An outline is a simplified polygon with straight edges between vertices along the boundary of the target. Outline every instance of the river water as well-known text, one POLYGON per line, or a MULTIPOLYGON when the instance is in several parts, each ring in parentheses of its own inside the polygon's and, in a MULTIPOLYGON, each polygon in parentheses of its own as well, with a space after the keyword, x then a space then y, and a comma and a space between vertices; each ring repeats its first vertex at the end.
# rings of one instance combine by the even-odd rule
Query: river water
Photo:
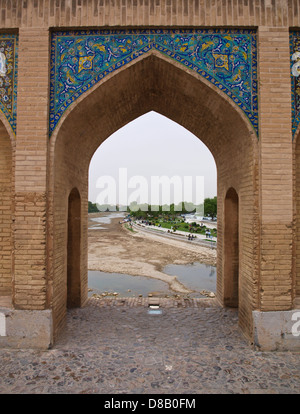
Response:
POLYGON ((89 230, 95 229, 96 230, 102 229, 106 229, 100 225, 103 224, 109 224, 111 223, 111 219, 115 218, 119 218, 121 220, 125 217, 126 213, 124 212, 108 212, 106 216, 90 218, 90 220, 94 221, 95 223, 96 224, 91 226, 90 225, 89 230))
MULTIPOLYGON (((142 276, 134 276, 126 274, 114 273, 109 273, 98 271, 88 271, 89 288, 93 290, 88 294, 108 292, 117 292, 120 297, 136 297, 139 295, 147 296, 150 294, 163 297, 167 295, 170 296, 174 295, 176 292, 170 290, 168 284, 159 280, 142 276)), ((196 262, 196 263, 185 265, 170 264, 163 269, 163 273, 170 275, 176 276, 178 280, 188 288, 195 291, 189 295, 190 298, 204 297, 200 292, 203 290, 208 290, 212 292, 216 292, 216 268, 212 266, 196 262)))
MULTIPOLYGON (((167 295, 170 296, 174 295, 176 292, 170 290, 168 284, 162 281, 153 278, 141 276, 134 276, 126 274, 116 273, 109 273, 98 271, 89 271, 88 274, 89 295, 96 293, 100 294, 104 292, 117 292, 119 297, 136 297, 140 295, 147 296, 150 294, 163 297, 167 295)), ((199 292, 206 290, 216 293, 216 267, 197 262, 194 263, 185 265, 169 264, 163 269, 163 273, 174 276, 186 287, 194 291, 194 292, 188 295, 192 298, 205 297, 199 292)), ((91 226, 90 229, 102 229, 101 224, 109 224, 112 218, 120 217, 120 221, 127 214, 122 212, 110 212, 105 216, 94 218, 95 226, 91 226)))

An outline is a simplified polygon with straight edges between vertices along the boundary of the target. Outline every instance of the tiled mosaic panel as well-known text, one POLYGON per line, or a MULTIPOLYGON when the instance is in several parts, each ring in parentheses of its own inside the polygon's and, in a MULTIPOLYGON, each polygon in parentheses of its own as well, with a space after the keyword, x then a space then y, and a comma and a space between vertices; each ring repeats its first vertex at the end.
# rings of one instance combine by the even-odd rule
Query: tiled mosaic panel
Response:
POLYGON ((66 109, 81 95, 107 75, 152 49, 157 50, 196 72, 215 85, 232 99, 239 106, 249 119, 254 129, 258 133, 257 71, 257 55, 256 32, 251 30, 107 30, 105 31, 85 31, 57 32, 52 34, 51 51, 50 116, 50 124, 49 129, 51 135, 66 109))
POLYGON ((290 33, 290 42, 291 62, 290 60, 291 68, 291 77, 292 99, 292 130, 293 138, 295 135, 300 122, 300 32, 296 31, 290 33))
POLYGON ((18 38, 16 34, 0 34, 0 109, 7 119, 14 133, 16 132, 17 96, 17 65, 18 43, 18 38))

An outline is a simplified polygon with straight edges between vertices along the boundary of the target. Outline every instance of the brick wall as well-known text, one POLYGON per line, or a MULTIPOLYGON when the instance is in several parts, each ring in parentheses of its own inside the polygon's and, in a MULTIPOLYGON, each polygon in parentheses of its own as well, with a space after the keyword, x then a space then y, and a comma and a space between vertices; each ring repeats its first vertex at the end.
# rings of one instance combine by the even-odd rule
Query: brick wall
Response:
POLYGON ((18 309, 44 309, 47 305, 46 298, 47 284, 46 249, 47 165, 48 127, 49 40, 48 29, 38 29, 32 28, 19 31, 19 61, 17 121, 15 197, 16 212, 15 219, 15 257, 14 306, 18 309))
POLYGON ((298 0, 154 0, 30 0, 22 1, 0 0, 0 28, 21 27, 60 27, 95 26, 147 26, 152 25, 165 26, 185 26, 251 26, 284 27, 289 26, 294 27, 300 25, 300 6, 298 0))
POLYGON ((260 310, 291 309, 293 304, 292 287, 292 249, 293 227, 293 162, 291 128, 291 94, 289 36, 288 29, 259 28, 259 64, 260 86, 260 207, 261 233, 260 276, 259 286, 260 301, 260 310))

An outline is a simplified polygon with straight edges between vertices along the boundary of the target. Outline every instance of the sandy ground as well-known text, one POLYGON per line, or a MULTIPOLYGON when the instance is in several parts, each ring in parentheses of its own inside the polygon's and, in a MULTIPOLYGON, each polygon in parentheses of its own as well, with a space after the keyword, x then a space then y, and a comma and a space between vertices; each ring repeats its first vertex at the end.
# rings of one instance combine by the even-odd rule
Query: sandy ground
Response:
POLYGON ((89 239, 88 264, 89 270, 99 270, 110 273, 119 273, 156 278, 168 283, 170 288, 175 292, 184 293, 189 293, 190 291, 178 281, 175 275, 171 276, 162 272, 163 268, 169 264, 187 264, 195 262, 199 262, 212 265, 216 265, 216 250, 200 246, 194 246, 180 241, 167 239, 157 235, 138 232, 133 233, 120 224, 120 218, 113 218, 110 224, 100 224, 101 228, 97 230, 94 226, 98 224, 90 218, 106 215, 108 213, 100 213, 89 215, 89 239))

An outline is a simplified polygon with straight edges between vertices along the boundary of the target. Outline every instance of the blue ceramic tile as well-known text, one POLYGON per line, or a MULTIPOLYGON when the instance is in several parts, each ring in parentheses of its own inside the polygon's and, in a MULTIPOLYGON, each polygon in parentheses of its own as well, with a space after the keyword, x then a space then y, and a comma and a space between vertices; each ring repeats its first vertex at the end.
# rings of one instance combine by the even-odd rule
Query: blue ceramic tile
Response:
POLYGON ((99 30, 58 32, 52 33, 51 50, 50 95, 50 120, 49 131, 51 135, 65 111, 75 100, 107 75, 139 57, 150 50, 154 49, 196 72, 216 86, 226 94, 238 105, 248 118, 258 136, 257 66, 257 51, 256 32, 252 30, 216 30, 164 30, 150 29, 148 30, 99 30))

